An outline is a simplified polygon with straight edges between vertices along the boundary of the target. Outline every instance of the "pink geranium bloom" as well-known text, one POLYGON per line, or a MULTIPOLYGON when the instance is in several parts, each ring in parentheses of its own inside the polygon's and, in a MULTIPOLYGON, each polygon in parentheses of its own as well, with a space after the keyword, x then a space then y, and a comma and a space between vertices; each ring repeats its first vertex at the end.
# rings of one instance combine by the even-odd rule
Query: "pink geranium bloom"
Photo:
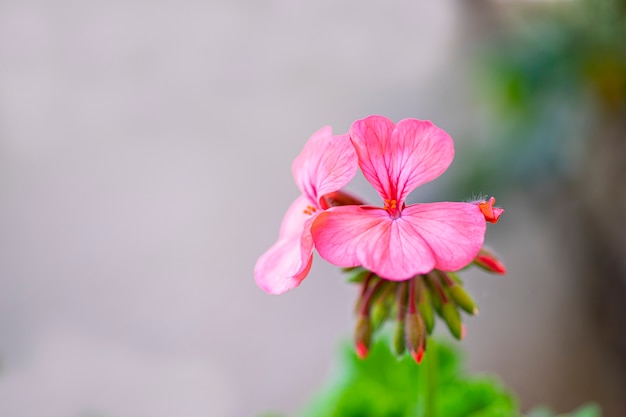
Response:
POLYGON ((411 119, 402 120, 396 125, 388 119, 380 116, 371 116, 352 124, 349 135, 357 153, 360 167, 365 177, 376 188, 384 203, 384 208, 369 206, 351 206, 333 207, 317 216, 311 230, 316 248, 322 257, 333 264, 344 267, 361 266, 388 280, 403 280, 434 270, 455 271, 471 263, 482 246, 486 227, 485 218, 476 204, 451 202, 405 205, 405 199, 412 190, 440 176, 452 162, 454 155, 453 141, 447 133, 430 122, 411 119))
POLYGON ((331 127, 327 126, 314 133, 292 165, 293 176, 302 194, 290 206, 282 221, 278 241, 258 259, 254 270, 256 283, 264 290, 273 294, 280 294, 299 285, 311 269, 312 255, 314 246, 310 231, 312 223, 319 213, 338 202, 353 204, 360 204, 345 194, 338 191, 352 179, 357 169, 357 157, 348 135, 333 136, 331 127))

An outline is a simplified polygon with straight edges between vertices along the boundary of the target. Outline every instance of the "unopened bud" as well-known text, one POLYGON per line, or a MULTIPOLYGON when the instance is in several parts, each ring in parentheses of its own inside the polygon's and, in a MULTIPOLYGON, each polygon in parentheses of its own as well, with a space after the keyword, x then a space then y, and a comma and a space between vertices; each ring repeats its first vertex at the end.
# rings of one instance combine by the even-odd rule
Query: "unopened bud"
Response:
POLYGON ((448 288, 449 294, 456 304, 469 314, 477 315, 479 311, 474 301, 461 285, 454 285, 448 288))
POLYGON ((463 338, 463 327, 460 315, 458 311, 454 302, 448 302, 442 304, 442 317, 446 323, 450 331, 454 337, 460 340, 463 338))
POLYGON ((420 299, 418 303, 418 309, 423 320, 428 334, 431 334, 434 328, 434 322, 435 324, 433 309, 431 302, 431 298, 430 292, 425 285, 421 285, 420 290, 420 299))
POLYGON ((420 346, 417 351, 412 353, 412 356, 417 364, 419 365, 421 362, 423 358, 425 352, 425 348, 422 346, 420 346))
POLYGON ((355 331, 355 346, 357 355, 360 359, 364 359, 367 355, 369 351, 371 340, 371 332, 370 321, 368 316, 359 316, 358 319, 355 331))
POLYGON ((421 316, 415 313, 410 313, 406 315, 405 325, 406 339, 406 345, 417 363, 420 363, 423 355, 426 337, 426 330, 424 322, 421 316))
POLYGON ((474 260, 474 264, 484 269, 489 272, 500 274, 506 274, 506 268, 502 262, 491 252, 483 248, 479 252, 474 260))
POLYGON ((377 329, 386 321, 390 314, 390 306, 388 302, 384 299, 380 299, 371 307, 371 318, 372 318, 371 322, 373 330, 377 329))

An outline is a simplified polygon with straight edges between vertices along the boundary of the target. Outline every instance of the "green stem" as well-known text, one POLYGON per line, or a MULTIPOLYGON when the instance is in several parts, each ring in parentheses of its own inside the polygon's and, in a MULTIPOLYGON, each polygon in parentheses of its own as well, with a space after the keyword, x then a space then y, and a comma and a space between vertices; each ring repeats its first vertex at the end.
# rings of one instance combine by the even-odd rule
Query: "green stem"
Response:
POLYGON ((428 341, 429 347, 425 358, 426 366, 426 396, 425 413, 424 417, 436 417, 437 381, 437 347, 433 345, 432 339, 428 341))

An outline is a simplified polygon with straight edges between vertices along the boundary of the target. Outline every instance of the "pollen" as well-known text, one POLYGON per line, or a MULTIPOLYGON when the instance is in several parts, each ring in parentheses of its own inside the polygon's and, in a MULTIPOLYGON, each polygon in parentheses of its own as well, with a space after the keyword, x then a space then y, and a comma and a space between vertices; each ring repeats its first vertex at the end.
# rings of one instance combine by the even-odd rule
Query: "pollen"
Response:
POLYGON ((309 205, 308 205, 304 211, 303 209, 303 213, 308 215, 312 215, 314 213, 318 210, 316 207, 309 205))
POLYGON ((391 200, 387 199, 389 200, 384 200, 384 209, 388 211, 393 210, 395 210, 397 207, 397 202, 395 199, 391 200))

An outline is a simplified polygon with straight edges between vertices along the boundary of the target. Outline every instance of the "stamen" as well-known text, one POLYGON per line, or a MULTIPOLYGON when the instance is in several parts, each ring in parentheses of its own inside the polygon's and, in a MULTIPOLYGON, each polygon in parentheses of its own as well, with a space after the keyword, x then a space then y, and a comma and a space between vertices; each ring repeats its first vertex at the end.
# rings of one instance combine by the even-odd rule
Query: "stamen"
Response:
POLYGON ((384 209, 389 212, 394 211, 397 209, 397 200, 393 199, 392 200, 388 199, 386 200, 384 200, 384 209))
POLYGON ((304 211, 303 209, 303 213, 308 215, 312 215, 314 213, 318 210, 316 207, 309 205, 308 205, 304 211))

